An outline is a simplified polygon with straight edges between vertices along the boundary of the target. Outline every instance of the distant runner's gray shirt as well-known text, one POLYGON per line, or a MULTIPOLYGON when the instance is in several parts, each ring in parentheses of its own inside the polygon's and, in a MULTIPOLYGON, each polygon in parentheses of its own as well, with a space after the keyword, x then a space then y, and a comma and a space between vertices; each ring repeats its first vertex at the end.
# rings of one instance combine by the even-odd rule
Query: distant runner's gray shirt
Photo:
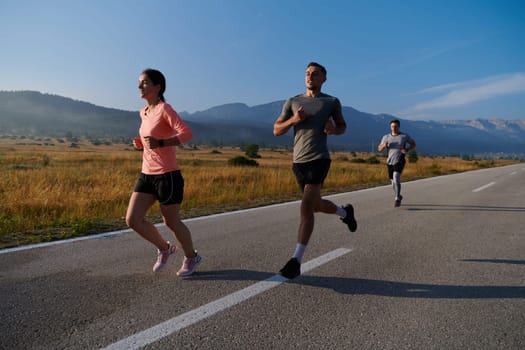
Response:
POLYGON ((406 148, 407 143, 415 141, 407 134, 403 133, 397 134, 399 135, 394 136, 390 133, 383 136, 381 143, 387 142, 388 146, 388 150, 387 165, 393 165, 397 163, 401 160, 402 156, 401 149, 406 148))
POLYGON ((325 94, 321 93, 315 97, 310 97, 305 94, 301 94, 288 99, 285 103, 279 118, 286 120, 293 116, 296 111, 302 106, 304 110, 305 120, 295 125, 294 126, 294 142, 293 163, 303 163, 319 159, 330 159, 327 143, 327 135, 324 131, 325 124, 331 116, 334 116, 341 111, 341 104, 338 98, 325 94))

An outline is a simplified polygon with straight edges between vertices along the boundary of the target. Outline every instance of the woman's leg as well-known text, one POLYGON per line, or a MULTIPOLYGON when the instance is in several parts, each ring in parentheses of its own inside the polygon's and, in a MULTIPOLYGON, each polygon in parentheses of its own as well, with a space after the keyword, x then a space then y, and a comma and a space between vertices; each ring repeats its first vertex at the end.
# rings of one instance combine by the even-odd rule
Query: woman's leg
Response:
POLYGON ((196 255, 190 231, 187 227, 181 220, 179 216, 180 204, 173 204, 169 205, 162 205, 160 206, 163 217, 164 222, 168 228, 172 230, 176 238, 180 243, 185 254, 186 258, 194 258, 196 255))
POLYGON ((126 215, 126 221, 127 225, 145 239, 152 243, 161 251, 167 250, 169 246, 165 239, 160 234, 156 227, 145 219, 146 214, 156 200, 154 196, 150 194, 137 192, 133 192, 130 199, 126 215))

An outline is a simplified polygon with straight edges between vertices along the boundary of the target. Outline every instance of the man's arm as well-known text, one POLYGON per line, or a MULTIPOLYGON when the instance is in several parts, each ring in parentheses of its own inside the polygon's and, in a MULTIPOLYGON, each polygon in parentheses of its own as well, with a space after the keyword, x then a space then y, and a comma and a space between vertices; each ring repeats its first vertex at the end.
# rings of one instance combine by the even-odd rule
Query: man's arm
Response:
POLYGON ((335 123, 335 128, 333 128, 333 130, 328 129, 324 131, 330 131, 326 133, 328 134, 340 135, 342 134, 346 131, 347 125, 344 118, 342 114, 342 110, 340 102, 338 102, 336 107, 334 111, 333 110, 332 118, 335 123))
POLYGON ((335 128, 332 134, 336 135, 340 135, 344 133, 346 131, 347 125, 342 115, 342 113, 339 113, 339 115, 333 117, 335 124, 335 128))
POLYGON ((287 119, 283 117, 279 117, 274 124, 274 128, 273 130, 274 136, 280 136, 286 133, 290 128, 296 124, 297 124, 304 120, 304 111, 303 107, 300 107, 293 115, 293 116, 287 119))
POLYGON ((377 148, 378 150, 378 152, 384 152, 382 151, 386 148, 388 148, 388 137, 385 135, 381 140, 381 141, 377 148))

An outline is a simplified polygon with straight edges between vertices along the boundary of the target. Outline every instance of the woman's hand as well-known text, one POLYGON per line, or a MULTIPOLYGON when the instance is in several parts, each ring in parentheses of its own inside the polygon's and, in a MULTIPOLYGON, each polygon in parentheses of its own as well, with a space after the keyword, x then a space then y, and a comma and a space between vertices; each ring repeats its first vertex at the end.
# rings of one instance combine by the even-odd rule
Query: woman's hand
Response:
POLYGON ((153 149, 161 147, 160 140, 155 138, 156 137, 149 136, 145 136, 144 139, 144 146, 148 147, 149 149, 153 149))
POLYGON ((140 150, 144 148, 142 141, 140 137, 134 137, 132 141, 133 145, 136 149, 140 150))

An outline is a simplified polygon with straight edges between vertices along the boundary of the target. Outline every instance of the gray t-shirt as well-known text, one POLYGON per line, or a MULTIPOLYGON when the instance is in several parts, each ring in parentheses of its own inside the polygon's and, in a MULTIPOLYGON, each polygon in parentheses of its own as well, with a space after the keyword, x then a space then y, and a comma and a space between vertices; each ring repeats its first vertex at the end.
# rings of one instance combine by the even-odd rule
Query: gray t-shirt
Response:
POLYGON ((315 97, 310 97, 305 94, 301 94, 288 99, 285 103, 279 118, 286 120, 293 116, 296 111, 302 106, 304 110, 305 120, 295 125, 294 126, 294 142, 293 163, 303 163, 319 159, 330 159, 327 143, 327 135, 324 131, 325 124, 330 117, 341 113, 341 103, 337 98, 326 94, 321 93, 315 97))
POLYGON ((397 135, 388 134, 384 135, 380 143, 388 143, 388 151, 387 164, 392 165, 398 163, 401 159, 403 154, 402 154, 401 150, 406 147, 407 143, 414 141, 409 135, 404 133, 401 133, 397 135))

